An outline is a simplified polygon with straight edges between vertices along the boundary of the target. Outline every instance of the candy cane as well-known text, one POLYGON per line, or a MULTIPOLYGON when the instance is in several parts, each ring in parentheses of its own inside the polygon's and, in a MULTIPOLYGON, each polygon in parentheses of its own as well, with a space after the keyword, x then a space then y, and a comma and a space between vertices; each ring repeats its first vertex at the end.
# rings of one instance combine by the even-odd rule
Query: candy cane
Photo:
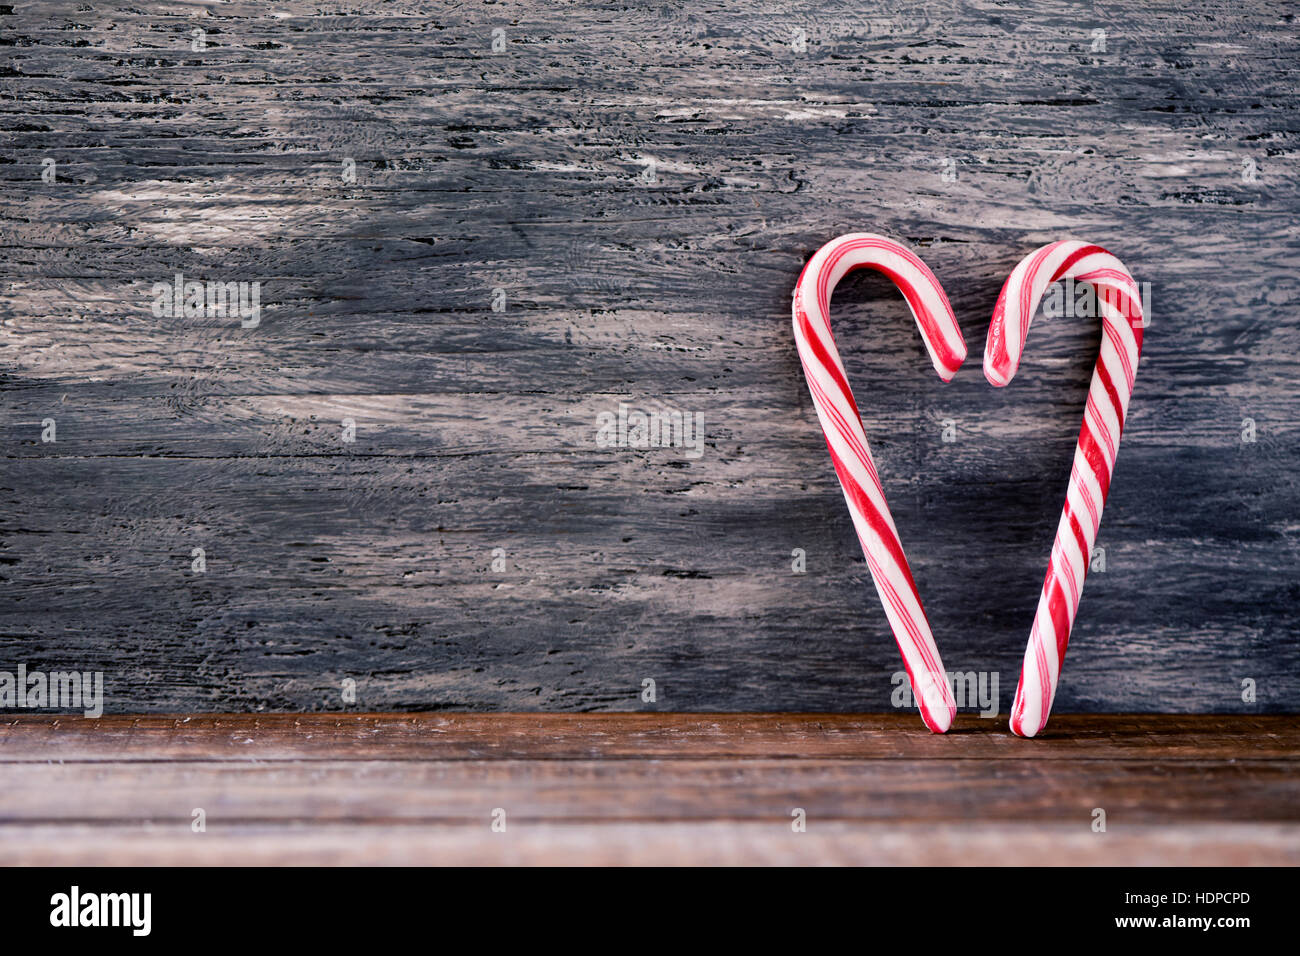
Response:
POLYGON ((1103 335, 1076 448, 1065 502, 1027 647, 1010 721, 1013 732, 1026 738, 1036 735, 1047 722, 1108 491, 1140 355, 1144 321, 1138 286, 1120 261, 1100 247, 1077 241, 1061 241, 1042 247, 1021 261, 1006 281, 996 304, 986 343, 984 369, 987 380, 996 387, 1008 384, 1016 372, 1033 315, 1045 290, 1056 281, 1070 278, 1093 284, 1103 321, 1103 335))
POLYGON ((956 714, 953 696, 869 449, 860 416, 835 345, 828 317, 829 298, 838 281, 852 269, 865 267, 879 271, 890 277, 905 295, 938 375, 948 382, 966 357, 966 347, 945 293, 933 274, 918 257, 893 240, 870 234, 846 234, 826 244, 807 263, 794 290, 793 317, 794 335, 813 402, 856 530, 874 582, 901 653, 924 722, 934 733, 946 732, 956 714))

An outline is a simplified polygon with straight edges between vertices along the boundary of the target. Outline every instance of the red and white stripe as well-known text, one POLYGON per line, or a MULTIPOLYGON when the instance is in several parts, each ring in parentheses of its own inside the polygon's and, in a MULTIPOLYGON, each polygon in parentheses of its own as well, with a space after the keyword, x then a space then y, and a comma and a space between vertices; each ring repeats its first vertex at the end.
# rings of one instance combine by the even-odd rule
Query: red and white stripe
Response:
POLYGON ((927 726, 936 733, 947 731, 955 715, 953 696, 914 581, 886 500, 828 319, 829 296, 842 277, 855 268, 869 268, 882 272, 897 284, 909 304, 936 370, 944 381, 949 381, 966 356, 966 347, 947 298, 937 279, 917 256, 893 240, 866 233, 843 235, 820 248, 806 265, 794 290, 793 315, 794 335, 816 411, 869 568, 903 658, 916 701, 927 726))
POLYGON ((1054 282, 1068 278, 1093 284, 1103 323, 1103 334, 1074 458, 1067 494, 1025 655, 1010 721, 1012 732, 1029 738, 1037 734, 1047 722, 1108 491, 1140 356, 1144 325, 1140 292, 1131 275, 1117 258, 1097 246, 1077 241, 1060 241, 1043 247, 1022 260, 1008 278, 996 304, 987 339, 984 363, 985 376, 995 387, 1008 384, 1016 372, 1034 312, 1047 288, 1054 282))

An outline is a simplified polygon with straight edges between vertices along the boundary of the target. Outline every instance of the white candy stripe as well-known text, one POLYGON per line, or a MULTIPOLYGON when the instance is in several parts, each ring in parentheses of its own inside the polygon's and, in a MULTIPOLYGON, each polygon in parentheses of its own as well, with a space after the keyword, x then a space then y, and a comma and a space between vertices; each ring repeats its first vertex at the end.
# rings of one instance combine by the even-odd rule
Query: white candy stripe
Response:
POLYGON ((1027 646, 1011 717, 1011 729, 1021 736, 1035 736, 1049 717, 1070 632, 1076 616, 1118 450, 1141 351, 1143 314, 1138 286, 1119 260, 1101 248, 1073 240, 1046 245, 1023 259, 1012 272, 998 300, 987 339, 984 362, 986 378, 997 387, 1008 384, 1015 375, 1032 317, 1046 289, 1055 281, 1068 278, 1093 284, 1103 325, 1103 337, 1090 386, 1066 498, 1027 646))
POLYGON ((946 381, 951 378, 966 356, 965 344, 943 289, 922 261, 899 243, 878 235, 863 233, 842 236, 819 248, 805 267, 794 290, 793 313, 794 335, 812 399, 872 578, 904 661, 923 720, 933 732, 946 732, 956 714, 953 696, 892 518, 829 323, 829 298, 839 280, 854 268, 872 268, 891 277, 905 296, 937 373, 946 381))

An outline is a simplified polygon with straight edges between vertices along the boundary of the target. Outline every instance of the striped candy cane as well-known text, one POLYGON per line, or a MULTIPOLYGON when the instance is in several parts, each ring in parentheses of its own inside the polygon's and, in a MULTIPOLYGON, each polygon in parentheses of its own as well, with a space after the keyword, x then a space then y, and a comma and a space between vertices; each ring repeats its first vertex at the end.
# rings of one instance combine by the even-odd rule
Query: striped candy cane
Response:
POLYGON ((946 296, 936 278, 918 257, 891 239, 866 233, 843 235, 820 248, 805 267, 794 290, 793 315, 794 336, 816 411, 874 582, 900 650, 924 722, 936 734, 948 730, 956 711, 953 696, 872 458, 858 411, 828 323, 829 295, 843 276, 855 268, 872 268, 885 274, 899 286, 911 308, 937 373, 948 382, 966 357, 966 347, 946 296))
POLYGON ((1077 241, 1061 241, 1042 247, 1021 261, 1007 280, 997 301, 987 339, 984 361, 985 378, 996 387, 1008 384, 1016 372, 1033 315, 1045 290, 1056 281, 1069 278, 1093 284, 1103 321, 1103 337, 1089 392, 1065 502, 1027 647, 1010 721, 1012 732, 1030 738, 1039 732, 1047 722, 1108 491, 1140 355, 1144 322, 1138 286, 1120 261, 1100 247, 1077 241))

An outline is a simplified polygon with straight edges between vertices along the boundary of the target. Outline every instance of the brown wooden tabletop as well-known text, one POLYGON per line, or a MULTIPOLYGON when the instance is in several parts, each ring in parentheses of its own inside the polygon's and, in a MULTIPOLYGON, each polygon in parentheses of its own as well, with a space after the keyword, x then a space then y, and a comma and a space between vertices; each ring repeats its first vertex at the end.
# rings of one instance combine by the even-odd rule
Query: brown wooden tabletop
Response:
POLYGON ((0 842, 6 862, 24 864, 490 864, 1292 864, 1300 862, 1300 718, 1288 716, 1057 715, 1041 738, 1021 741, 993 722, 963 715, 949 735, 931 736, 911 714, 367 714, 54 717, 15 715, 0 723, 0 842))

